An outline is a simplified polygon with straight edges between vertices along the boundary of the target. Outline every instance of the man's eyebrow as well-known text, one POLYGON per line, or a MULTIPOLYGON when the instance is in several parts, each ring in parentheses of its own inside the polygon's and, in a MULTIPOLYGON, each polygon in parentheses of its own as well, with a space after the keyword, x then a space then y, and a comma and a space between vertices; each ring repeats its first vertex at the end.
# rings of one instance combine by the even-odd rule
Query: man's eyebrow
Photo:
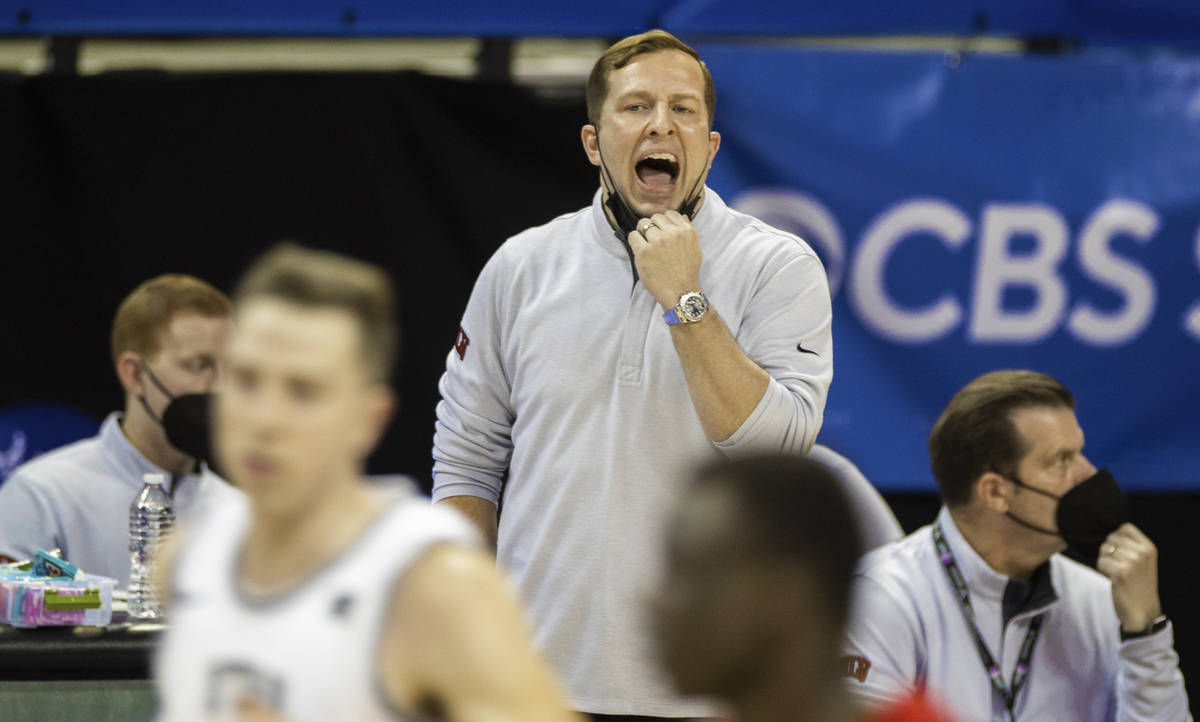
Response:
POLYGON ((1081 450, 1072 446, 1072 447, 1065 448, 1061 447, 1053 450, 1046 454, 1045 459, 1049 462, 1053 463, 1063 459, 1068 459, 1081 453, 1081 450))
MULTIPOLYGON (((655 95, 652 91, 644 88, 628 89, 614 97, 619 100, 629 98, 649 98, 655 95)), ((685 100, 689 100, 700 101, 702 98, 701 94, 692 90, 678 92, 668 95, 668 100, 672 101, 685 100)))
POLYGON ((630 98, 646 98, 651 96, 651 91, 644 89, 631 89, 623 92, 614 97, 618 100, 630 98))

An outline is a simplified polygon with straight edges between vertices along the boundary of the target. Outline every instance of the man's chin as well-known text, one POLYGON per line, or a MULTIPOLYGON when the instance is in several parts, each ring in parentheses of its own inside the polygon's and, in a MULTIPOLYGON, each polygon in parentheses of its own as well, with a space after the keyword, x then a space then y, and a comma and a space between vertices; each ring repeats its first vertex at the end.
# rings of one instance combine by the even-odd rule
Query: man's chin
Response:
POLYGON ((633 205, 633 209, 638 218, 649 218, 658 214, 664 213, 670 210, 677 210, 681 204, 671 199, 667 200, 635 202, 633 205))
POLYGON ((248 493, 251 503, 259 515, 279 519, 286 519, 300 516, 305 509, 303 502, 297 498, 297 494, 293 490, 274 489, 267 491, 261 491, 257 494, 248 493))

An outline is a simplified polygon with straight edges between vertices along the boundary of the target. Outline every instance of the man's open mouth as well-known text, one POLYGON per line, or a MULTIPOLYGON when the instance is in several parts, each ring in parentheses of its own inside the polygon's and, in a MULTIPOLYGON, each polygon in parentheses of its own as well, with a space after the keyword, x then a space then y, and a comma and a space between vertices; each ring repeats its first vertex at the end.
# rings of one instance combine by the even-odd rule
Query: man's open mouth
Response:
POLYGON ((644 185, 653 188, 669 188, 675 183, 679 172, 679 165, 676 156, 671 153, 654 153, 637 162, 635 170, 638 177, 644 185))

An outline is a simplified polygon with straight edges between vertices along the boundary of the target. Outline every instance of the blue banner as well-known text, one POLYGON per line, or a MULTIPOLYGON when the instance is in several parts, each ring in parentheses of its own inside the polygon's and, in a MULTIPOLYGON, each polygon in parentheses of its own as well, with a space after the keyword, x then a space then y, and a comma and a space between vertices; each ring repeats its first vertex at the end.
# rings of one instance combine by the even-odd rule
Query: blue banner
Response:
POLYGON ((82 411, 72 407, 54 403, 32 402, 0 406, 0 485, 15 468, 43 453, 94 435, 98 432, 100 422, 82 411))
POLYGON ((491 36, 623 36, 654 26, 667 0, 616 0, 590 5, 586 9, 558 0, 523 0, 516 2, 489 0, 455 0, 449 3, 397 2, 393 0, 254 0, 173 0, 169 2, 146 0, 23 0, 0 12, 0 33, 20 35, 165 35, 418 36, 480 37, 491 36))
POLYGON ((909 0, 905 2, 880 2, 876 0, 844 0, 835 4, 818 0, 791 0, 785 4, 774 0, 674 0, 664 12, 663 27, 680 34, 697 37, 768 37, 807 36, 940 35, 1056 39, 1089 47, 1144 44, 1194 48, 1200 45, 1200 35, 1195 31, 1200 21, 1200 4, 1192 0, 909 0))
POLYGON ((584 6, 553 0, 455 0, 433 3, 386 0, 176 0, 23 0, 5 5, 0 13, 0 34, 31 36, 56 35, 119 35, 447 36, 452 37, 523 36, 619 37, 658 26, 686 37, 759 37, 875 35, 937 35, 1051 38, 1086 45, 1150 45, 1194 48, 1200 45, 1200 5, 1193 0, 915 0, 902 3, 856 0, 831 3, 820 0, 614 0, 584 6))
POLYGON ((699 47, 715 78, 718 94, 716 126, 724 138, 709 182, 734 206, 807 238, 825 261, 834 293, 835 377, 820 439, 853 459, 881 489, 933 489, 926 448, 929 429, 954 392, 980 373, 999 368, 1031 368, 1055 375, 1075 393, 1089 457, 1133 490, 1200 490, 1200 193, 1200 59, 1098 52, 1056 57, 829 51, 713 44, 699 47))

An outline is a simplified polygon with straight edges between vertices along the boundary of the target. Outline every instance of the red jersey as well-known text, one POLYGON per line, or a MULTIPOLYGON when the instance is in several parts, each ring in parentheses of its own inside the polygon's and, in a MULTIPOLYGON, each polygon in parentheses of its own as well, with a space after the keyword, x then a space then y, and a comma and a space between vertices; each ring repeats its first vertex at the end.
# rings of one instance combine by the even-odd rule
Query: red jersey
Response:
POLYGON ((923 695, 915 695, 899 700, 863 718, 860 722, 958 722, 957 718, 948 713, 945 708, 932 702, 923 695))

